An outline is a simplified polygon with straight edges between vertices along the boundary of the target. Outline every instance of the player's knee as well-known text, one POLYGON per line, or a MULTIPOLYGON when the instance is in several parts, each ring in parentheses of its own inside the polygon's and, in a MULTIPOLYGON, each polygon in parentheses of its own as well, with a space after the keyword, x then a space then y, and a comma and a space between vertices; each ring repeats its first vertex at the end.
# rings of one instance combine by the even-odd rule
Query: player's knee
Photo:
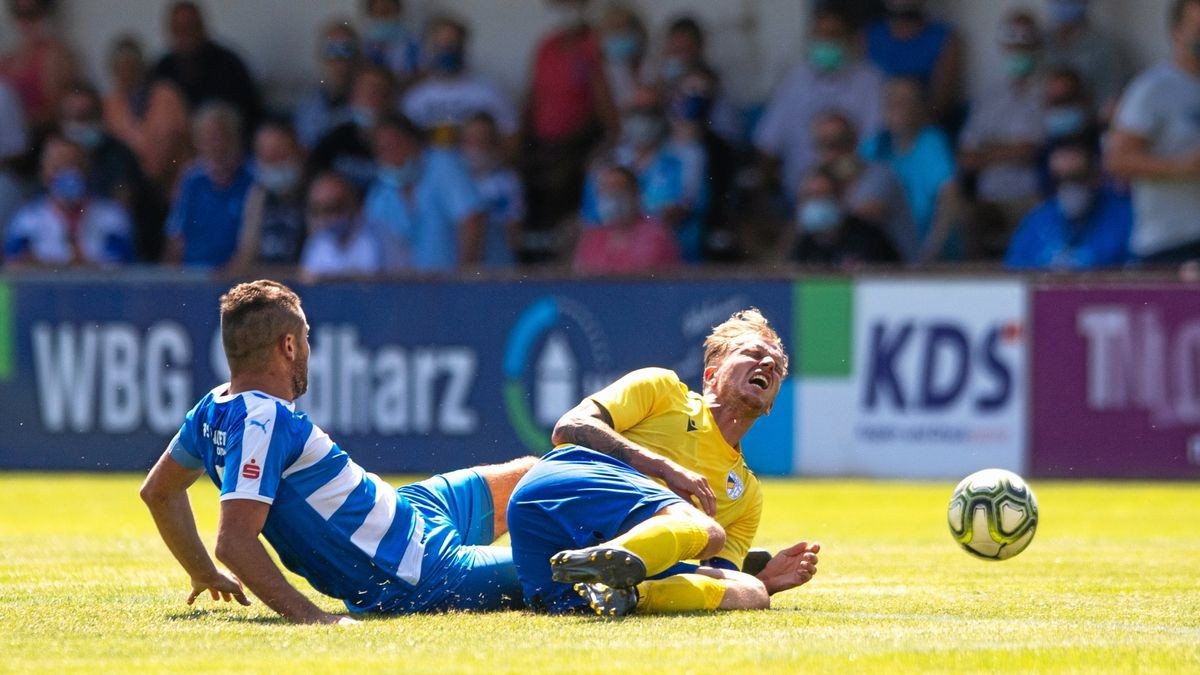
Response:
POLYGON ((723 528, 715 521, 710 520, 705 529, 708 536, 708 542, 704 550, 701 554, 701 559, 715 556, 725 548, 726 538, 726 534, 723 528))
POLYGON ((770 608, 770 596, 762 582, 755 578, 748 575, 740 575, 728 580, 725 593, 721 600, 720 609, 725 610, 758 610, 770 608))

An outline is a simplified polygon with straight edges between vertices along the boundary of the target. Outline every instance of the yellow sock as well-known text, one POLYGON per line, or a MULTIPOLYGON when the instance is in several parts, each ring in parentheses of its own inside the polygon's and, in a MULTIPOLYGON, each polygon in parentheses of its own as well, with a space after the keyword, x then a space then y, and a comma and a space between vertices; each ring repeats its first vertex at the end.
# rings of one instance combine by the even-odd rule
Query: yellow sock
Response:
POLYGON ((645 581, 638 585, 639 599, 637 607, 637 613, 675 613, 704 610, 711 611, 719 608, 725 592, 725 584, 721 580, 698 574, 669 575, 666 579, 645 581))
POLYGON ((671 515, 653 517, 637 525, 627 532, 615 538, 608 543, 626 548, 640 557, 646 566, 648 576, 652 576, 666 570, 679 561, 693 559, 701 553, 708 543, 708 531, 689 518, 671 515))

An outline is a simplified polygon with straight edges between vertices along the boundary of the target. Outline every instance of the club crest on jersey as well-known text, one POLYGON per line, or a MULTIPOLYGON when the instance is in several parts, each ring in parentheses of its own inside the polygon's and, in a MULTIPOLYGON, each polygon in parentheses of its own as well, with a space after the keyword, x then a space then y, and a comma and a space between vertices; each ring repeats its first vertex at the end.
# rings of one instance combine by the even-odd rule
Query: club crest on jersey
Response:
POLYGON ((742 479, 738 476, 734 470, 730 470, 727 476, 726 483, 726 489, 728 497, 733 500, 738 499, 744 493, 745 487, 742 479))
POLYGON ((241 474, 242 477, 250 480, 254 480, 259 478, 261 474, 261 468, 256 464, 254 459, 251 459, 249 463, 243 464, 241 474))

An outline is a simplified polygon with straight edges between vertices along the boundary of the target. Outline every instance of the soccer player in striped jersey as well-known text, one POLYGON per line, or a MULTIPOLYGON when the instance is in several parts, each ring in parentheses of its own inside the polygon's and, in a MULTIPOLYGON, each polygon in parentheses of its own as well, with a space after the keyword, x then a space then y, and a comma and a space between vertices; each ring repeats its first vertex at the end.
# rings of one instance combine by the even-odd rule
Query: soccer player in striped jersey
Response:
POLYGON ((508 547, 488 546, 507 530, 503 509, 514 486, 533 463, 533 458, 451 472, 396 489, 364 470, 292 403, 307 390, 309 348, 307 320, 295 292, 274 281, 258 281, 234 286, 220 301, 222 339, 231 372, 231 382, 217 387, 199 400, 140 489, 165 543, 191 578, 190 604, 206 590, 215 599, 249 604, 242 585, 288 620, 301 623, 354 623, 349 616, 326 613, 288 582, 258 539, 262 533, 288 569, 305 578, 317 591, 342 600, 351 612, 405 613, 432 610, 489 610, 520 606, 521 593, 508 547), (233 574, 218 569, 199 538, 186 489, 205 473, 220 488, 221 510, 215 555, 233 574))
POLYGON ((741 572, 761 518, 762 495, 757 478, 745 463, 740 441, 758 419, 771 410, 789 364, 780 338, 759 311, 751 309, 734 314, 705 340, 703 393, 690 391, 670 369, 648 368, 634 371, 586 399, 558 421, 552 436, 557 446, 524 477, 513 492, 508 509, 514 558, 529 607, 555 613, 591 608, 602 615, 769 607, 769 595, 804 584, 815 575, 819 545, 802 542, 780 552, 752 575, 741 572), (701 565, 677 564, 689 560, 701 560, 701 565))

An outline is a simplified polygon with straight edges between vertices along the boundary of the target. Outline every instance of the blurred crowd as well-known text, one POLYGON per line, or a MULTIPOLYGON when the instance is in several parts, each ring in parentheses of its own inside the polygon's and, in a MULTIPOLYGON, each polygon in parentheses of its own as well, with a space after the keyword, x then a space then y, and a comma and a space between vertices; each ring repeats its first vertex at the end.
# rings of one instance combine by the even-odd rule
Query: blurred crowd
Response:
POLYGON ((321 77, 290 110, 272 110, 239 54, 210 36, 202 6, 176 1, 166 13, 167 51, 154 60, 133 36, 118 37, 108 50, 106 91, 85 80, 72 48, 57 32, 52 0, 7 0, 19 43, 0 58, 0 220, 4 268, 176 264, 231 273, 296 272, 307 279, 555 265, 585 273, 636 273, 703 264, 801 264, 842 269, 874 264, 918 266, 961 261, 1002 263, 1012 269, 1092 269, 1179 263, 1200 258, 1200 0, 1174 0, 1165 33, 1170 56, 1141 74, 1129 73, 1112 39, 1092 26, 1088 0, 1042 0, 1044 8, 1010 12, 993 31, 1005 58, 995 81, 967 86, 963 43, 954 26, 931 14, 923 0, 812 2, 808 37, 797 41, 797 63, 761 106, 740 106, 724 91, 723 76, 707 59, 705 26, 685 14, 653 32, 630 5, 547 0, 557 26, 536 44, 522 103, 472 67, 473 26, 448 13, 414 26, 402 0, 363 0, 359 17, 329 22, 315 38, 321 77))

